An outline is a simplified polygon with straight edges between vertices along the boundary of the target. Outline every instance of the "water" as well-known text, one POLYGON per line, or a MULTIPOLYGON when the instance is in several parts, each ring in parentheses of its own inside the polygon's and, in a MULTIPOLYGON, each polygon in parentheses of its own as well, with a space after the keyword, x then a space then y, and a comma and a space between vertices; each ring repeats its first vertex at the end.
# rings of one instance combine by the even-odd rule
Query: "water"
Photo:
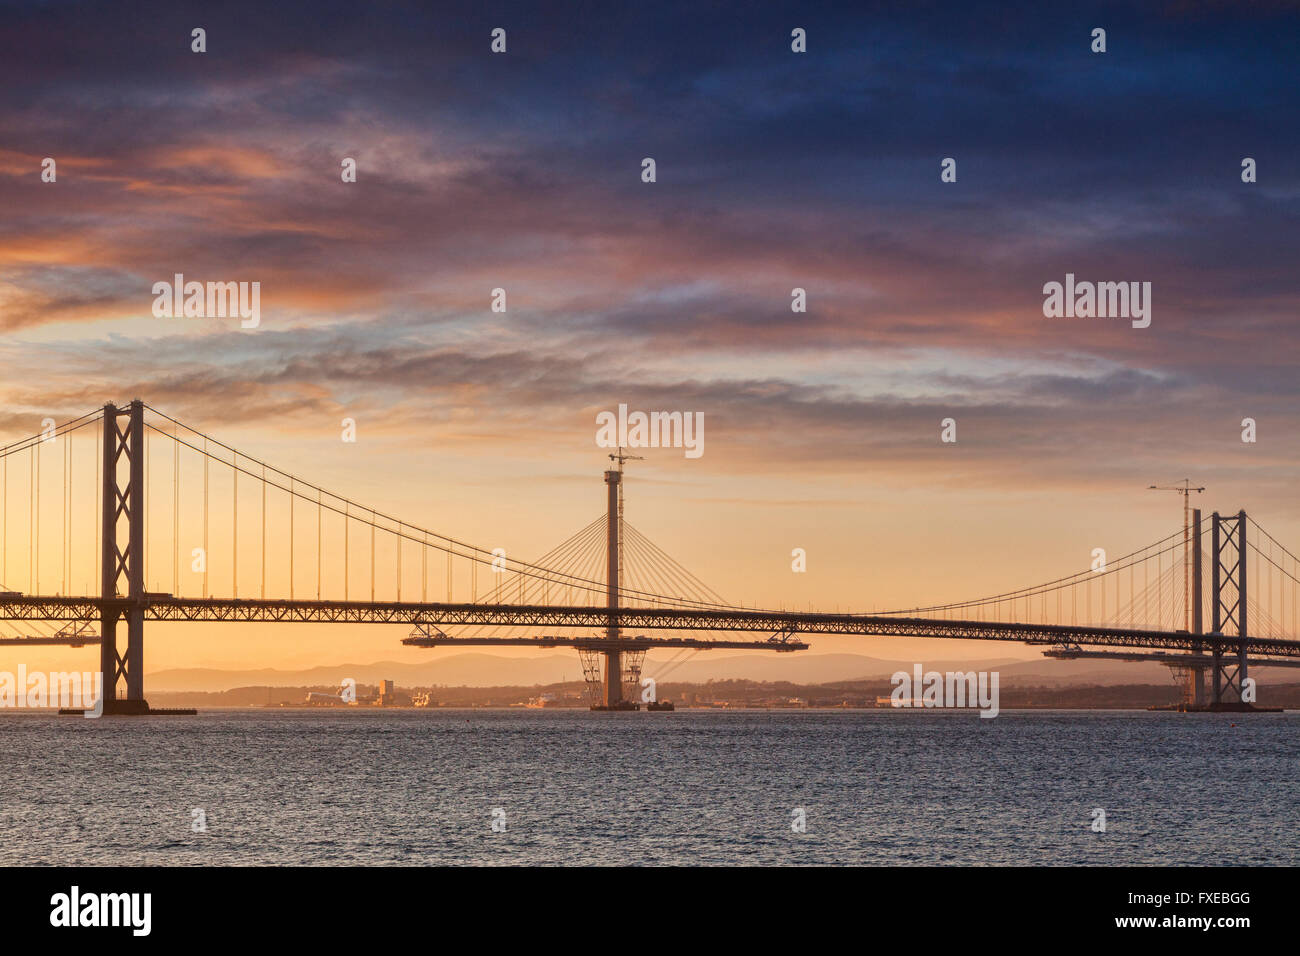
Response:
POLYGON ((7 770, 0 781, 0 864, 21 864, 1300 864, 1300 714, 1238 716, 1083 712, 1005 712, 991 721, 968 713, 759 711, 647 714, 517 711, 292 712, 212 712, 189 718, 99 719, 25 715, 0 716, 7 770), (1090 831, 1094 807, 1106 810, 1106 833, 1090 831), (806 811, 807 833, 792 832, 793 808, 806 811), (491 830, 493 808, 505 810, 506 832, 491 830), (191 830, 195 807, 206 814, 207 833, 191 830))

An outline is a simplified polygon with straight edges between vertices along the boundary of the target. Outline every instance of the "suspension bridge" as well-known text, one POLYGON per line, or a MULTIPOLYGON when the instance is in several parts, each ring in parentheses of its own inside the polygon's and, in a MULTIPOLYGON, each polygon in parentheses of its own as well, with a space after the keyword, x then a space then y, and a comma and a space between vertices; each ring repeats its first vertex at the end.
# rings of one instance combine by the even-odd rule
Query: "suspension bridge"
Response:
POLYGON ((609 456, 604 513, 553 550, 527 563, 390 516, 262 461, 138 401, 111 404, 0 448, 0 645, 99 645, 105 714, 148 714, 143 682, 144 628, 146 621, 408 625, 407 645, 573 647, 580 655, 593 710, 633 710, 646 651, 665 648, 683 654, 722 648, 797 652, 816 634, 1024 642, 1060 659, 1158 660, 1183 684, 1186 709, 1252 710, 1251 667, 1300 667, 1297 606, 1300 560, 1246 515, 1193 512, 1187 527, 1118 559, 1034 586, 953 603, 864 614, 749 608, 729 603, 624 519, 624 453, 609 456), (53 497, 61 492, 59 518, 51 521, 53 497), (446 600, 430 600, 430 589, 443 587, 446 600), (9 578, 25 573, 25 589, 9 578))

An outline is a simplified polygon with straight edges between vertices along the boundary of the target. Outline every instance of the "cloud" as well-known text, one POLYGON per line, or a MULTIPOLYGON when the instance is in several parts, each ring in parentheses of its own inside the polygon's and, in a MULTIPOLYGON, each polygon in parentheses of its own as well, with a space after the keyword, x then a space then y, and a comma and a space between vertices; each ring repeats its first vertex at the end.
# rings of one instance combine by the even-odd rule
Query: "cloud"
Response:
POLYGON ((1296 152, 1296 89, 1281 51, 1293 10, 1256 5, 1247 17, 1214 5, 1106 12, 1112 52, 1093 57, 1076 18, 1030 6, 1001 11, 803 8, 810 54, 789 53, 787 13, 672 4, 654 10, 503 8, 511 53, 493 58, 481 16, 415 7, 382 19, 331 3, 277 10, 242 3, 203 15, 210 53, 189 53, 193 13, 160 5, 131 23, 96 5, 10 6, 0 59, 5 143, 0 158, 0 355, 27 373, 0 386, 7 409, 82 408, 133 393, 198 424, 220 406, 222 424, 310 437, 348 413, 367 415, 369 433, 395 437, 418 424, 465 448, 585 448, 595 410, 622 402, 705 413, 712 447, 701 471, 871 473, 883 480, 988 483, 1122 481, 1170 461, 1223 462, 1241 416, 1294 427, 1297 186, 1284 158, 1296 152), (188 278, 262 282, 263 328, 248 334, 210 320, 153 320, 151 285, 180 271, 188 278), (1065 276, 1153 282, 1154 325, 1042 318, 1042 285, 1065 276), (1260 158, 1261 182, 1240 184, 1237 165, 1244 154, 1260 158), (959 420, 958 448, 937 443, 938 421, 959 420), (958 158, 958 183, 938 182, 940 158, 958 158), (59 182, 40 183, 39 160, 58 159, 59 182), (657 158, 659 182, 639 182, 640 159, 657 158), (358 183, 340 182, 341 158, 358 160, 358 183), (807 289, 809 312, 790 312, 793 287, 807 289), (505 287, 510 311, 491 313, 489 295, 505 287))

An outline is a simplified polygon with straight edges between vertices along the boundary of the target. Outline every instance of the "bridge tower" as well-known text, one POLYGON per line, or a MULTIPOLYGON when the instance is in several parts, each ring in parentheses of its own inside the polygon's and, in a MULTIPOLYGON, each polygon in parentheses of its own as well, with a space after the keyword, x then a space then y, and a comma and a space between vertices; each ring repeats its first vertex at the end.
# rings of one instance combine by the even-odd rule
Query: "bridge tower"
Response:
POLYGON ((579 650, 593 710, 640 710, 640 704, 625 695, 625 687, 636 688, 646 650, 623 647, 619 613, 623 544, 623 464, 629 460, 644 460, 639 456, 629 455, 620 447, 608 457, 618 465, 603 473, 607 491, 607 515, 606 608, 608 615, 604 646, 599 648, 586 647, 579 650))
MULTIPOLYGON (((620 636, 617 613, 618 607, 620 561, 619 556, 620 540, 619 501, 621 490, 622 469, 606 470, 604 477, 607 488, 607 608, 609 616, 606 638, 611 642, 617 642, 620 636)), ((622 665, 620 649, 615 645, 605 651, 604 686, 604 705, 606 709, 618 709, 622 703, 622 665)))
POLYGON ((124 410, 110 404, 105 405, 103 419, 101 597, 101 660, 103 709, 106 714, 142 714, 150 712, 143 693, 143 627, 145 606, 144 575, 144 428, 143 403, 137 398, 124 410), (119 654, 117 642, 117 624, 124 618, 127 633, 125 650, 119 654), (125 682, 125 697, 118 697, 118 681, 125 682))
MULTIPOLYGON (((1191 632, 1194 636, 1203 634, 1203 563, 1201 546, 1202 538, 1201 509, 1192 510, 1191 535, 1192 579, 1191 600, 1191 632)), ((1189 685, 1184 701, 1197 710, 1204 708, 1207 703, 1206 670, 1205 666, 1196 666, 1188 669, 1187 680, 1189 685)), ((1193 648, 1193 654, 1198 657, 1203 656, 1204 652, 1202 642, 1197 642, 1193 648)))
MULTIPOLYGON (((1212 516, 1211 540, 1212 610, 1211 636, 1222 635, 1225 627, 1230 627, 1235 635, 1244 639, 1248 634, 1247 517, 1243 509, 1234 516, 1221 516, 1216 511, 1212 516)), ((1246 645, 1239 642, 1235 652, 1226 654, 1224 642, 1211 640, 1212 709, 1251 709, 1251 705, 1242 699, 1244 684, 1248 676, 1246 645)))
MULTIPOLYGON (((1181 684, 1182 698, 1180 709, 1187 711, 1198 711, 1206 709, 1208 702, 1206 675, 1213 662, 1213 658, 1205 652, 1206 641, 1192 640, 1190 659, 1168 664, 1176 683, 1181 684)), ((1191 576, 1187 605, 1190 611, 1189 632, 1194 638, 1203 635, 1203 565, 1201 549, 1201 509, 1193 509, 1185 538, 1185 550, 1190 550, 1191 576)))

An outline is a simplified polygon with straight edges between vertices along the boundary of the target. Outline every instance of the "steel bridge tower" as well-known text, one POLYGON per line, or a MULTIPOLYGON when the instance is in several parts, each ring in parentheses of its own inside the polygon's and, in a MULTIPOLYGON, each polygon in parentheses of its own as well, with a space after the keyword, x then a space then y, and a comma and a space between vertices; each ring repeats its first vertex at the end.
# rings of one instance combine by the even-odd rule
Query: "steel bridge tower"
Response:
POLYGON ((1203 574, 1201 544, 1201 511, 1197 509, 1192 512, 1191 531, 1192 557, 1191 634, 1206 638, 1193 644, 1190 659, 1170 666, 1184 686, 1182 710, 1254 710, 1253 703, 1242 699, 1248 676, 1248 663, 1245 643, 1238 644, 1235 650, 1219 639, 1227 628, 1230 636, 1248 637, 1247 516, 1243 509, 1233 516, 1222 516, 1216 512, 1211 515, 1211 626, 1208 635, 1203 630, 1203 574), (1211 676, 1210 687, 1205 686, 1207 670, 1211 676))
POLYGON ((150 711, 143 692, 143 627, 146 604, 144 585, 144 422, 142 401, 136 398, 126 410, 107 403, 103 415, 101 599, 101 661, 103 712, 107 714, 144 714, 150 711), (124 618, 127 630, 125 651, 119 653, 117 642, 117 623, 124 618), (125 697, 118 697, 118 680, 125 682, 125 697))
MULTIPOLYGON (((1237 515, 1224 517, 1215 512, 1212 516, 1211 543, 1212 609, 1212 635, 1222 635, 1224 627, 1231 626, 1237 637, 1248 637, 1247 515, 1243 509, 1237 515)), ((1247 653, 1245 641, 1238 643, 1235 654, 1225 655, 1224 643, 1212 641, 1212 708, 1235 709, 1251 709, 1251 703, 1243 700, 1245 683, 1248 678, 1247 653)))

